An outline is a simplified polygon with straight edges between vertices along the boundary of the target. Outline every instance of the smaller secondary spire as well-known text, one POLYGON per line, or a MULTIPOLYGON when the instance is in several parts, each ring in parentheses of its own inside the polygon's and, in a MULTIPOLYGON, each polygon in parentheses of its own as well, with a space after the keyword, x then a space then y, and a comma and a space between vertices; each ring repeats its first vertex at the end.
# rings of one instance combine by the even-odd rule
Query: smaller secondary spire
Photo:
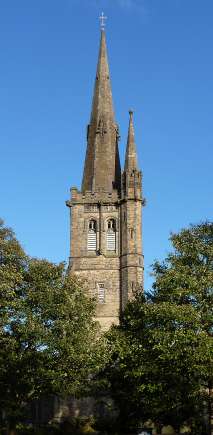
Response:
POLYGON ((129 112, 130 117, 129 122, 128 136, 127 143, 125 161, 125 165, 124 169, 125 171, 134 169, 138 170, 137 155, 135 142, 134 135, 133 116, 133 112, 131 109, 129 112))
POLYGON ((105 29, 105 25, 106 25, 105 21, 107 18, 108 17, 104 16, 104 12, 103 11, 100 17, 99 16, 101 30, 104 31, 105 29))

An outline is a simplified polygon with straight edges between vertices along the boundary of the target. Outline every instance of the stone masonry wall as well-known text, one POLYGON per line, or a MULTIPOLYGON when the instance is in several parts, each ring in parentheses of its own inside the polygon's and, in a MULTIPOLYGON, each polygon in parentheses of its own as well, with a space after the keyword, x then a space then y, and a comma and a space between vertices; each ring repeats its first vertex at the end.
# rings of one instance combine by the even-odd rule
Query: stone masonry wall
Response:
POLYGON ((117 197, 101 193, 94 195, 89 193, 85 195, 75 191, 70 204, 72 212, 71 225, 71 257, 70 270, 75 273, 78 277, 84 281, 85 291, 92 296, 96 296, 98 302, 98 286, 100 283, 104 285, 105 298, 104 303, 97 303, 97 313, 96 318, 100 323, 103 330, 109 329, 112 323, 118 324, 119 320, 121 299, 120 294, 121 289, 120 282, 120 207, 117 197), (114 219, 116 223, 116 251, 107 251, 106 241, 107 233, 107 223, 109 219, 114 219), (97 222, 97 247, 96 252, 87 250, 87 244, 89 224, 91 218, 97 222))

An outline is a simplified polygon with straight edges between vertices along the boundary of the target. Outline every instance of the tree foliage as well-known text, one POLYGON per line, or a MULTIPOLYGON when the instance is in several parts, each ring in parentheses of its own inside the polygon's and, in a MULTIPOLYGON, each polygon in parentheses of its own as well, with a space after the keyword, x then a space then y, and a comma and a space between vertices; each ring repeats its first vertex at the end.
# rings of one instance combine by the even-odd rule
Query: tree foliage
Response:
POLYGON ((121 411, 121 421, 127 426, 131 421, 146 420, 150 418, 160 425, 171 424, 177 428, 186 421, 195 426, 193 430, 200 435, 202 431, 202 424, 203 416, 208 413, 207 403, 211 411, 211 402, 210 393, 212 384, 213 352, 212 334, 213 280, 213 224, 206 223, 191 227, 171 236, 171 241, 174 249, 163 263, 156 262, 153 267, 154 279, 153 291, 145 298, 140 292, 127 306, 120 326, 112 329, 109 335, 109 340, 114 350, 113 357, 104 374, 106 382, 121 411))
POLYGON ((0 331, 0 404, 4 418, 12 423, 20 420, 27 403, 34 399, 40 398, 44 394, 58 394, 62 395, 86 393, 89 387, 91 376, 102 366, 105 355, 105 349, 98 339, 99 330, 97 324, 93 319, 95 312, 95 301, 85 296, 81 285, 75 277, 66 275, 65 264, 56 265, 45 260, 31 259, 24 252, 11 230, 5 227, 1 220, 0 225, 0 296, 1 308, 0 331))

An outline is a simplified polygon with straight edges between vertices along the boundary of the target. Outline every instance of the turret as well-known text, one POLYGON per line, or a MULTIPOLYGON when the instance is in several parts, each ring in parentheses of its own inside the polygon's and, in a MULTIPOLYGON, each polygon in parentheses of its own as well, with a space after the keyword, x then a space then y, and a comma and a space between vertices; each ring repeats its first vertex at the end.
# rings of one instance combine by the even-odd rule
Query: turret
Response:
POLYGON ((124 170, 122 176, 122 198, 130 198, 141 199, 141 181, 142 175, 138 168, 138 162, 136 148, 134 131, 133 118, 133 111, 129 111, 130 118, 129 119, 129 125, 127 143, 126 150, 125 163, 124 170))
POLYGON ((121 255, 122 303, 122 309, 124 309, 128 300, 131 299, 135 291, 143 288, 143 266, 142 243, 142 234, 141 230, 142 222, 142 175, 138 168, 138 163, 134 133, 133 118, 133 113, 131 110, 130 113, 129 125, 124 170, 122 176, 122 190, 121 213, 121 226, 122 230, 121 255))

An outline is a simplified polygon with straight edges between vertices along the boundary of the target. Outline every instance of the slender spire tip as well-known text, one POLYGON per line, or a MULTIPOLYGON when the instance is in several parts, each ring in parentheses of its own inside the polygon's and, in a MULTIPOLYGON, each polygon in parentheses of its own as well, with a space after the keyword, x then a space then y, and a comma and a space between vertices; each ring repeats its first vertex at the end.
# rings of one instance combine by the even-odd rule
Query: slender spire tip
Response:
POLYGON ((133 110, 129 110, 130 120, 132 120, 133 116, 133 110))

